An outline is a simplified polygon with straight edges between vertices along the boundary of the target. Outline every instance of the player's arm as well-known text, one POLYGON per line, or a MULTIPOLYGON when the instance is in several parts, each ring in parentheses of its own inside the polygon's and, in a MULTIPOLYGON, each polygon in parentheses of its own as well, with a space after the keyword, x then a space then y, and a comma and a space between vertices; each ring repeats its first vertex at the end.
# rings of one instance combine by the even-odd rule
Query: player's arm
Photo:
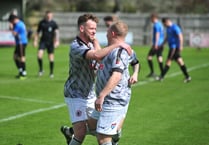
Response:
POLYGON ((13 36, 15 36, 15 37, 19 34, 14 30, 10 31, 12 32, 13 36))
POLYGON ((183 35, 184 34, 180 33, 178 35, 179 43, 179 47, 181 48, 179 48, 181 52, 183 49, 183 35))
POLYGON ((161 33, 157 32, 155 34, 155 40, 154 49, 158 49, 158 45, 160 34, 161 33))
POLYGON ((138 74, 140 70, 140 65, 138 61, 136 64, 132 65, 133 70, 133 74, 131 76, 129 80, 129 84, 131 85, 137 82, 138 80, 138 74))
POLYGON ((167 35, 163 41, 162 46, 164 46, 168 39, 167 37, 167 35))
POLYGON ((10 29, 11 32, 14 37, 18 37, 18 33, 19 29, 20 28, 14 27, 14 25, 12 25, 12 29, 10 29))
POLYGON ((178 25, 175 25, 174 30, 174 31, 178 38, 179 42, 179 50, 182 51, 183 49, 183 36, 182 31, 178 25))
POLYGON ((131 61, 130 60, 130 65, 131 65, 133 70, 133 74, 131 76, 129 80, 129 84, 131 85, 137 82, 138 80, 138 74, 140 70, 140 66, 139 61, 137 58, 136 54, 133 50, 133 53, 130 59, 131 61))
POLYGON ((34 47, 37 47, 38 44, 39 34, 37 31, 34 36, 34 42, 33 43, 34 47))
POLYGON ((13 24, 11 23, 9 23, 9 30, 12 31, 13 29, 13 24))
POLYGON ((122 77, 122 73, 118 71, 113 71, 113 72, 106 85, 100 93, 96 101, 95 102, 95 109, 98 111, 102 111, 102 106, 104 99, 117 85, 122 77))
POLYGON ((55 29, 55 33, 54 42, 54 46, 55 48, 59 46, 60 42, 59 41, 59 29, 55 29))
MULTIPOLYGON (((105 56, 110 53, 113 49, 120 47, 122 47, 127 50, 127 51, 130 55, 132 52, 132 51, 131 47, 127 44, 123 42, 117 44, 113 44, 102 49, 92 49, 88 51, 87 52, 85 56, 85 58, 89 59, 100 60, 105 56)), ((98 42, 94 42, 92 43, 96 43, 98 42)), ((98 43, 97 45, 99 45, 98 43)), ((95 47, 95 44, 94 45, 95 47)))
POLYGON ((40 33, 42 29, 41 22, 39 22, 37 30, 35 33, 34 38, 34 42, 33 43, 34 47, 37 47, 38 46, 39 34, 40 33))
POLYGON ((95 50, 99 50, 102 49, 97 38, 95 38, 93 42, 93 43, 95 50))

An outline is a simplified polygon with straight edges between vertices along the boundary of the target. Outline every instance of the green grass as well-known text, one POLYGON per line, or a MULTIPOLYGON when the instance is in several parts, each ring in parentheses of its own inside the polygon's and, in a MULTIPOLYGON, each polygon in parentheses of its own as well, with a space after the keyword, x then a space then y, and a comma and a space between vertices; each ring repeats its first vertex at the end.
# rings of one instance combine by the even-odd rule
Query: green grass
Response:
MULTIPOLYGON (((149 47, 139 46, 141 47, 134 47, 141 64, 141 71, 139 77, 139 83, 132 87, 132 98, 126 120, 123 129, 123 135, 120 142, 121 145, 209 145, 209 55, 209 49, 203 49, 199 51, 193 48, 185 48, 182 55, 189 70, 192 77, 192 82, 187 84, 183 83, 183 76, 179 68, 174 61, 164 81, 160 83, 145 77, 149 73, 146 58, 149 47)), ((49 71, 47 55, 44 56, 44 64, 45 74, 42 78, 37 77, 38 67, 36 57, 37 50, 29 44, 27 48, 27 66, 28 78, 23 81, 15 79, 15 75, 17 74, 17 70, 12 59, 13 52, 13 48, 0 48, 0 111, 0 145, 15 145, 19 143, 26 145, 65 145, 65 141, 59 130, 60 126, 64 124, 70 124, 68 113, 66 106, 32 114, 6 121, 1 121, 4 119, 26 113, 36 110, 50 108, 57 105, 63 105, 64 101, 63 92, 63 86, 65 81, 68 76, 68 45, 63 45, 56 50, 55 57, 55 79, 49 79, 49 71), (41 101, 43 102, 34 102, 34 100, 41 101)), ((88 135, 83 145, 96 145, 96 138, 88 135)), ((155 71, 159 74, 158 66, 154 57, 155 65, 155 71)), ((167 48, 164 52, 164 58, 166 58, 167 52, 167 48)))

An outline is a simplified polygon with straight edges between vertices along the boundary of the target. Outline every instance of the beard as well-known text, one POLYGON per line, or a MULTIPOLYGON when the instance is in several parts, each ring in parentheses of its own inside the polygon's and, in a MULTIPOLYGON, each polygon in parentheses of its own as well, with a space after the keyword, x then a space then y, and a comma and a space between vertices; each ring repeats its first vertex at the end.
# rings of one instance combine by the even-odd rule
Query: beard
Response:
POLYGON ((86 41, 93 42, 94 38, 92 38, 86 33, 84 33, 84 37, 88 40, 86 41))

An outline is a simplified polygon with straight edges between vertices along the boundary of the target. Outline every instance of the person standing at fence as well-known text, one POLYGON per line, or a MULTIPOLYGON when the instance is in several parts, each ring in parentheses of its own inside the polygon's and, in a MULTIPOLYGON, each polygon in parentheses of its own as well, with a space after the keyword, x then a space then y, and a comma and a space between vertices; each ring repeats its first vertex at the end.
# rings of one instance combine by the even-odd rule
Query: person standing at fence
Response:
POLYGON ((181 28, 176 24, 173 23, 170 19, 171 18, 163 18, 162 21, 164 25, 167 29, 167 35, 165 39, 163 45, 167 40, 169 47, 169 52, 167 57, 166 64, 164 68, 162 74, 161 72, 161 76, 156 79, 162 81, 169 69, 171 65, 172 60, 174 60, 177 62, 185 77, 184 82, 187 83, 191 81, 191 77, 189 75, 185 64, 182 57, 181 58, 181 53, 183 49, 183 36, 181 28))
POLYGON ((49 61, 50 73, 50 78, 53 78, 54 76, 54 48, 58 47, 59 43, 59 29, 57 24, 53 19, 53 13, 50 11, 46 11, 45 16, 45 18, 39 22, 38 26, 37 31, 34 38, 34 46, 37 47, 38 43, 39 33, 42 32, 42 34, 39 45, 38 54, 38 59, 39 71, 38 75, 41 76, 43 75, 43 58, 44 50, 47 49, 49 61))
POLYGON ((15 42, 16 44, 14 54, 14 58, 13 56, 16 65, 19 71, 19 73, 16 77, 22 80, 24 80, 25 79, 27 74, 26 69, 26 59, 25 55, 26 47, 28 42, 27 37, 27 30, 25 25, 24 22, 19 19, 17 15, 11 14, 8 20, 12 25, 10 25, 10 29, 15 38, 15 42))
POLYGON ((149 50, 147 59, 149 68, 150 68, 150 73, 146 76, 149 77, 156 77, 156 74, 154 72, 153 60, 153 56, 156 55, 157 57, 157 59, 161 73, 162 73, 163 69, 163 59, 162 55, 163 49, 163 45, 162 45, 164 38, 164 32, 162 23, 158 20, 158 15, 156 13, 152 13, 154 14, 151 14, 150 19, 151 17, 151 22, 153 23, 153 27, 152 44, 151 49, 149 50))

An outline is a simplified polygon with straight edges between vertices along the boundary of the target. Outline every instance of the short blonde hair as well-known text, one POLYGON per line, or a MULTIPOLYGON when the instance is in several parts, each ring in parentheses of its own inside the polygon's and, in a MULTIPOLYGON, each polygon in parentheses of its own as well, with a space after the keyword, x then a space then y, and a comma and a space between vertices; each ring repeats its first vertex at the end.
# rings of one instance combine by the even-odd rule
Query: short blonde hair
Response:
POLYGON ((128 31, 128 25, 125 23, 121 21, 118 21, 114 23, 110 26, 110 30, 116 33, 117 36, 125 37, 127 35, 128 31))

